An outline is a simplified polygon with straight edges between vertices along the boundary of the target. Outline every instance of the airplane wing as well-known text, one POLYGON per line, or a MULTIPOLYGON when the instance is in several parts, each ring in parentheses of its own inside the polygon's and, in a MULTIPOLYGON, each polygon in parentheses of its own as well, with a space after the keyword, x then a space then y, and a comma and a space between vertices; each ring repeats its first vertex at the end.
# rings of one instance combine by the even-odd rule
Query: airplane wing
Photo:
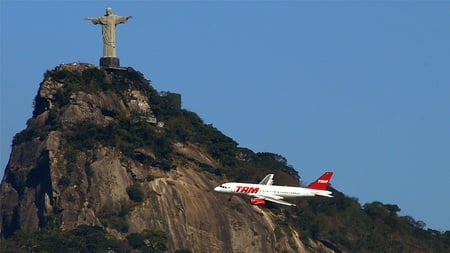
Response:
POLYGON ((296 206, 295 204, 291 203, 282 200, 280 200, 284 198, 279 196, 273 195, 267 195, 259 194, 261 195, 257 195, 254 197, 265 199, 265 200, 280 204, 290 206, 296 206))
POLYGON ((263 178, 259 184, 264 185, 271 185, 273 184, 273 180, 274 174, 269 174, 263 178))

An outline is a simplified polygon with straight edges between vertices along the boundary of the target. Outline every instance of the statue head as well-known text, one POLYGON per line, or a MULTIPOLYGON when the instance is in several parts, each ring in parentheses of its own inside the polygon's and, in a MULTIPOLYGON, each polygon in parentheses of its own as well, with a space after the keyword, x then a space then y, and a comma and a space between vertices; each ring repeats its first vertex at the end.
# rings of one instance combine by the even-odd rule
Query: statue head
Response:
POLYGON ((112 15, 112 9, 113 8, 110 7, 106 8, 106 15, 112 15))

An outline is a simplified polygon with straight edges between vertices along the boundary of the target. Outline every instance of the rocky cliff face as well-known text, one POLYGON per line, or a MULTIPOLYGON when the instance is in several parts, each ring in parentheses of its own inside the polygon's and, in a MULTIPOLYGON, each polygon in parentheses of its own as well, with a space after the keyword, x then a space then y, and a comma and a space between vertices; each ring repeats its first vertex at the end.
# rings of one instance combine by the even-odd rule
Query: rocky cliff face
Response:
MULTIPOLYGON (((165 137, 164 123, 153 112, 154 92, 147 81, 132 69, 104 71, 88 64, 62 65, 52 71, 47 72, 36 97, 34 115, 28 122, 28 127, 15 137, 10 158, 0 188, 0 234, 7 237, 19 229, 37 230, 49 226, 69 231, 83 224, 101 226, 116 238, 123 239, 130 233, 152 230, 164 231, 169 237, 169 252, 182 248, 197 252, 334 252, 320 243, 309 241, 306 248, 297 232, 279 224, 277 216, 268 209, 249 205, 245 199, 237 197, 229 201, 227 196, 213 192, 213 188, 222 182, 223 178, 213 173, 204 171, 201 167, 218 168, 222 164, 202 148, 189 142, 169 141, 170 158, 158 149, 162 144, 150 147, 145 145, 130 148, 120 139, 117 125, 137 121, 143 126, 149 125, 154 133, 151 137, 161 141, 165 137), (76 134, 79 129, 84 129, 87 134, 76 134)), ((121 136, 133 142, 133 136, 122 132, 121 136)))

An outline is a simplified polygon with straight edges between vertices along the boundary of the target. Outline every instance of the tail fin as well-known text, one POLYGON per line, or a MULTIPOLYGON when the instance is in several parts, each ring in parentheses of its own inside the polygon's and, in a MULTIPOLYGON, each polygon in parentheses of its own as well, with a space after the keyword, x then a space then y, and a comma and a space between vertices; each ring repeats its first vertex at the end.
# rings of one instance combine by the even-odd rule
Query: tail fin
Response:
POLYGON ((265 178, 261 180, 259 184, 264 185, 271 185, 273 184, 273 180, 274 174, 269 174, 265 177, 263 177, 265 178))
POLYGON ((333 174, 333 172, 326 172, 319 178, 308 186, 307 188, 311 189, 322 190, 326 190, 329 184, 329 180, 330 181, 333 174))

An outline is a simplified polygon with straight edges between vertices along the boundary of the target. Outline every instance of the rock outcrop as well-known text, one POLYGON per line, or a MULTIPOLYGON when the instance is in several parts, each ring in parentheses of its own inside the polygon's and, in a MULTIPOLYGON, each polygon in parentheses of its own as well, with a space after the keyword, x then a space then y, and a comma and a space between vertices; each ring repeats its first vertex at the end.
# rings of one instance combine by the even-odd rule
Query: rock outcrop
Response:
POLYGON ((82 224, 100 226, 119 239, 124 239, 128 234, 148 230, 164 231, 169 237, 169 252, 182 248, 197 252, 334 252, 319 242, 308 242, 309 247, 305 247, 298 232, 278 223, 278 216, 268 209, 250 205, 242 198, 236 197, 229 201, 227 196, 215 193, 211 190, 224 180, 219 173, 214 173, 214 169, 219 169, 222 164, 203 148, 193 143, 170 140, 163 126, 170 118, 166 115, 153 113, 159 109, 151 98, 165 99, 158 96, 145 79, 133 69, 103 70, 88 64, 60 65, 56 70, 47 72, 36 97, 33 118, 28 121, 28 127, 15 137, 10 157, 0 189, 0 235, 7 238, 19 229, 36 230, 50 226, 65 230, 71 230, 82 224), (152 128, 152 135, 143 137, 156 140, 156 146, 133 144, 133 135, 124 132, 118 127, 128 122, 137 122, 142 129, 152 128), (171 149, 169 158, 159 147, 171 149), (208 171, 201 168, 213 168, 208 171))

